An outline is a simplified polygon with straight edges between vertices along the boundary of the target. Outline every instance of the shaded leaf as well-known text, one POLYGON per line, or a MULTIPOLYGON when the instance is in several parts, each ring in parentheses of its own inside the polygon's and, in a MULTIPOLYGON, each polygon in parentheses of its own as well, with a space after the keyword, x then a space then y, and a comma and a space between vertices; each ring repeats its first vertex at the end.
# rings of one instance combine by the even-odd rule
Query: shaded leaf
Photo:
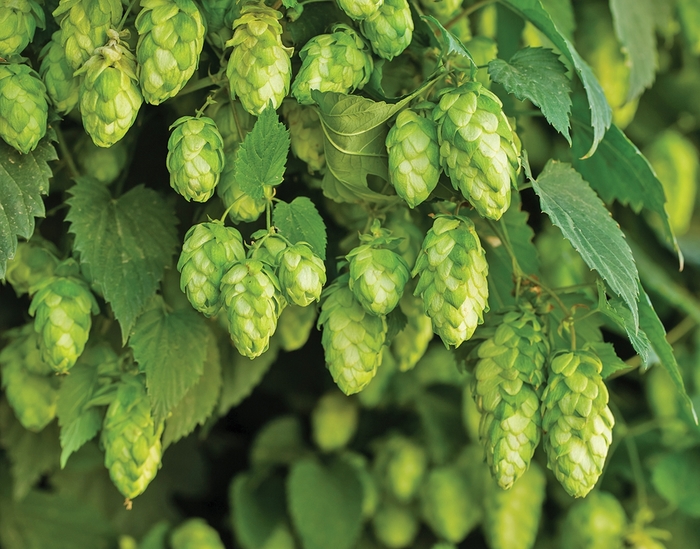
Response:
POLYGON ((300 421, 296 416, 289 415, 273 419, 260 429, 251 445, 250 456, 250 462, 255 466, 262 466, 278 464, 290 464, 308 451, 304 443, 300 421))
POLYGON ((662 497, 685 513, 693 517, 700 517, 700 475, 700 452, 696 447, 679 452, 666 455, 652 467, 651 481, 655 489, 662 497))
POLYGON ((443 63, 448 62, 456 65, 461 68, 469 68, 471 79, 475 76, 477 68, 477 64, 472 56, 461 41, 452 33, 445 28, 435 17, 428 15, 422 15, 421 19, 426 22, 433 34, 440 49, 440 52, 443 63))
POLYGON ((313 202, 308 197, 298 196, 290 203, 278 202, 273 211, 273 223, 280 231, 286 237, 294 244, 301 241, 307 242, 321 259, 326 260, 326 246, 327 242, 326 227, 322 217, 318 212, 313 202))
POLYGON ((70 455, 78 450, 87 442, 93 439, 101 428, 103 419, 98 410, 91 408, 86 410, 64 427, 61 428, 60 435, 60 443, 62 449, 60 459, 60 467, 64 468, 70 455))

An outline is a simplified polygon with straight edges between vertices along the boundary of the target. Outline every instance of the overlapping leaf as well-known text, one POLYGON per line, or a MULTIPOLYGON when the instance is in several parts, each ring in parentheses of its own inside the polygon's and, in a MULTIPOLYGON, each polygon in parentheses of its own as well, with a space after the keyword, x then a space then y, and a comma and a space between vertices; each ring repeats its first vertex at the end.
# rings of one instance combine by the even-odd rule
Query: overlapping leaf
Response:
POLYGON ((276 206, 273 213, 273 222, 280 232, 294 244, 301 241, 307 242, 318 256, 325 260, 327 239, 325 223, 313 203, 309 198, 301 196, 294 199, 291 203, 279 202, 276 206))

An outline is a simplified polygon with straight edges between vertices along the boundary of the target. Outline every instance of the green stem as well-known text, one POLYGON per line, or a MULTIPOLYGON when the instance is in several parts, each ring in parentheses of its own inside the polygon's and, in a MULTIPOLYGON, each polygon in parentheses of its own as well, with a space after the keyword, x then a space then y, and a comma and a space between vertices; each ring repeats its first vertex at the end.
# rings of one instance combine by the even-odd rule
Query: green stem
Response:
POLYGON ((126 9, 120 22, 116 30, 120 32, 121 32, 131 11, 138 0, 132 0, 129 5, 127 9, 126 9))
POLYGON ((217 91, 212 91, 207 97, 205 102, 199 109, 195 111, 195 118, 200 118, 203 114, 207 107, 212 104, 214 104, 217 102, 213 99, 217 91))
POLYGON ((466 8, 452 19, 445 24, 444 27, 449 30, 453 26, 461 19, 468 16, 482 8, 488 5, 496 2, 498 0, 482 0, 466 8))
POLYGON ((58 143, 61 154, 68 167, 68 168, 71 173, 72 178, 77 178, 80 174, 74 161, 71 153, 66 143, 62 132, 58 123, 55 127, 55 131, 57 136, 58 143))
POLYGON ((221 80, 219 73, 215 75, 209 75, 194 82, 188 84, 178 93, 178 97, 204 89, 211 86, 218 85, 221 80))

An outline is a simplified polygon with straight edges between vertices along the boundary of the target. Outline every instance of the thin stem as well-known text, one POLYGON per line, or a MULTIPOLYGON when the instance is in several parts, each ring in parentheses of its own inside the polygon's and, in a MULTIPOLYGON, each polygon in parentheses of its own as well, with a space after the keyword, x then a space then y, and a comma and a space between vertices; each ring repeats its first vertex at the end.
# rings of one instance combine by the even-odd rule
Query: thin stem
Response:
POLYGON ((207 97, 205 102, 199 109, 195 111, 195 118, 200 118, 208 106, 217 102, 214 100, 214 96, 216 93, 216 91, 212 91, 207 97))
POLYGON ((266 202, 266 227, 269 232, 273 224, 272 223, 271 217, 272 213, 272 206, 271 208, 272 201, 268 199, 266 202))
POLYGON ((206 88, 214 85, 218 85, 220 78, 218 73, 215 75, 209 75, 194 82, 188 84, 177 94, 180 96, 195 92, 206 88))
POLYGON ((55 128, 56 133, 61 154, 67 165, 70 172, 71 172, 72 178, 78 177, 80 173, 74 161, 71 153, 66 143, 62 132, 58 123, 55 128))
POLYGON ((118 26, 116 30, 120 32, 123 28, 130 13, 134 6, 138 0, 132 0, 129 5, 127 9, 125 11, 121 20, 120 21, 118 26))
POLYGON ((453 26, 461 19, 468 16, 482 8, 488 5, 496 2, 498 0, 482 0, 466 8, 452 19, 445 24, 444 27, 449 30, 453 26))

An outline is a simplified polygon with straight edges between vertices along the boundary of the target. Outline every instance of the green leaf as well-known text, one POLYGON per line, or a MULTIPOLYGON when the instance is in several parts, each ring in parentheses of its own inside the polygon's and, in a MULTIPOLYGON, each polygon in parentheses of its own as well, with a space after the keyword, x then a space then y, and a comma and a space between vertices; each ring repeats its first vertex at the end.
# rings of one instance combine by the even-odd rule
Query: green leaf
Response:
POLYGON ((571 0, 542 0, 542 5, 549 14, 557 28, 563 36, 572 41, 576 24, 571 0))
POLYGON ((138 549, 167 549, 167 536, 172 526, 166 521, 160 521, 151 527, 139 544, 138 549))
POLYGON ((626 101, 632 101, 641 95, 645 88, 650 87, 654 80, 657 61, 655 29, 655 11, 652 0, 610 0, 610 5, 615 31, 626 55, 630 69, 628 94, 626 101))
POLYGON ((354 467, 339 459, 335 459, 327 465, 322 465, 311 457, 297 461, 291 468, 287 483, 287 499, 292 521, 299 535, 304 549, 349 549, 354 546, 361 532, 362 518, 363 489, 354 467))
POLYGON ((700 452, 697 447, 675 453, 667 454, 652 467, 651 481, 656 491, 665 499, 685 513, 693 517, 700 517, 700 475, 700 452))
POLYGON ((29 240, 34 232, 35 223, 34 217, 45 217, 45 209, 41 196, 49 193, 49 179, 53 176, 47 162, 58 159, 52 143, 48 137, 41 140, 34 151, 28 154, 22 154, 0 139, 0 280, 4 279, 8 260, 14 257, 18 244, 17 235, 29 240))
POLYGON ((303 438, 301 425, 297 416, 287 415, 273 419, 260 429, 251 445, 250 456, 250 462, 255 467, 280 464, 289 465, 308 451, 303 438))
POLYGON ((70 455, 78 450, 87 442, 96 436, 102 425, 102 415, 94 407, 86 410, 76 418, 66 425, 61 427, 60 436, 60 443, 62 449, 60 459, 60 467, 64 468, 70 455))
POLYGON ((639 315, 637 303, 639 278, 636 266, 630 249, 621 230, 601 201, 588 184, 569 164, 550 161, 536 180, 532 180, 534 190, 539 197, 543 211, 548 214, 554 225, 558 226, 590 267, 598 271, 614 292, 622 297, 633 314, 635 331, 639 323, 639 315))
POLYGON ((66 201, 71 206, 65 218, 71 223, 69 230, 75 235, 74 249, 80 253, 80 261, 89 267, 92 280, 102 291, 105 299, 110 305, 121 327, 122 342, 125 343, 137 317, 144 309, 155 292, 166 268, 170 265, 177 242, 175 227, 177 221, 170 206, 154 191, 140 185, 114 200, 105 186, 90 178, 79 178, 69 192, 73 196, 66 201))
POLYGON ((630 310, 621 299, 616 297, 605 304, 602 310, 604 314, 616 322, 620 327, 624 329, 634 349, 640 356, 644 365, 648 367, 651 363, 653 352, 653 347, 646 334, 642 329, 635 329, 635 324, 630 310))
POLYGON ((693 54, 700 55, 700 4, 695 0, 677 0, 676 2, 679 18, 683 32, 693 54))
POLYGON ((489 74, 494 81, 502 84, 509 93, 513 94, 520 100, 528 99, 541 109, 548 122, 571 143, 569 118, 571 107, 571 91, 570 82, 566 75, 566 68, 555 53, 545 48, 528 48, 519 51, 507 62, 500 59, 495 59, 488 64, 489 74))
POLYGON ((606 379, 617 371, 621 371, 629 368, 629 366, 621 359, 618 356, 613 345, 610 343, 600 341, 587 344, 600 359, 603 365, 601 376, 606 379))
POLYGON ((207 358, 208 341, 211 336, 209 329, 202 316, 190 309, 180 309, 171 313, 167 312, 161 299, 157 298, 152 301, 152 305, 136 322, 130 341, 134 356, 140 370, 146 374, 146 382, 156 424, 164 419, 168 414, 182 399, 190 388, 196 384, 204 372, 204 365, 207 358))
POLYGON ((427 23, 435 38, 440 49, 442 63, 450 62, 461 68, 469 68, 471 78, 474 78, 477 68, 477 64, 471 54, 460 40, 443 26, 435 17, 428 15, 422 15, 421 19, 427 23))
POLYGON ((591 157, 603 138, 612 121, 612 110, 608 104, 603 91, 592 71, 575 49, 570 41, 562 33, 542 5, 541 0, 503 0, 509 7, 529 21, 549 38, 552 42, 572 63, 585 88, 589 107, 591 112, 591 124, 593 128, 593 141, 586 155, 591 157))
POLYGON ((322 217, 318 212, 314 204, 308 197, 298 196, 290 203, 278 202, 273 211, 273 223, 280 231, 286 237, 294 244, 302 241, 308 243, 316 254, 325 261, 326 255, 326 246, 327 242, 326 227, 322 217))
POLYGON ((235 162, 236 181, 240 186, 241 191, 256 200, 261 200, 265 197, 264 186, 278 186, 283 179, 290 143, 289 130, 281 123, 275 110, 271 108, 265 108, 257 119, 252 130, 245 137, 238 150, 235 162))

